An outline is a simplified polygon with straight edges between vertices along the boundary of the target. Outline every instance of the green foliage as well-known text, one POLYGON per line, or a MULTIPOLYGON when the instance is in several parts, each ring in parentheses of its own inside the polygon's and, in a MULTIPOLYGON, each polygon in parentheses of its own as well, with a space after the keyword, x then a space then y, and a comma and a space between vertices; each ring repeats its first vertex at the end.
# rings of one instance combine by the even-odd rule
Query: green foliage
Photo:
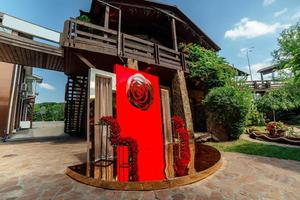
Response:
POLYGON ((236 140, 238 141, 219 143, 210 143, 208 144, 216 148, 221 151, 230 152, 235 152, 253 155, 257 155, 261 156, 272 157, 276 158, 300 161, 300 148, 293 148, 276 146, 257 143, 251 142, 244 140, 236 140))
POLYGON ((81 15, 76 18, 77 19, 81 21, 90 23, 91 21, 90 17, 86 15, 81 15))
POLYGON ((212 88, 217 87, 221 87, 233 82, 233 79, 235 75, 235 70, 226 62, 225 58, 221 57, 215 52, 211 50, 206 49, 197 44, 194 44, 180 44, 180 49, 189 55, 190 65, 189 64, 190 74, 191 78, 197 81, 201 81, 201 85, 203 85, 205 93, 212 88))
POLYGON ((300 106, 300 82, 297 82, 293 80, 295 79, 291 79, 284 85, 286 86, 282 89, 285 89, 288 93, 291 99, 293 106, 293 108, 299 108, 300 106))
POLYGON ((35 104, 34 109, 34 121, 63 121, 64 119, 64 103, 41 103, 39 104, 35 104))
POLYGON ((257 108, 256 104, 252 103, 252 105, 250 107, 249 114, 248 112, 246 123, 247 126, 261 126, 265 125, 265 122, 263 113, 262 113, 257 110, 257 108))
POLYGON ((262 112, 267 113, 273 112, 273 117, 275 122, 275 113, 279 111, 287 111, 295 109, 299 107, 300 105, 300 83, 292 81, 291 81, 285 84, 285 86, 281 88, 275 89, 269 91, 263 96, 257 99, 257 104, 258 110, 262 112))
POLYGON ((231 140, 236 139, 243 133, 246 124, 246 120, 251 104, 252 100, 252 96, 250 91, 243 88, 243 89, 231 86, 225 86, 223 87, 215 88, 211 90, 205 98, 204 103, 205 107, 209 112, 213 113, 215 120, 222 124, 226 128, 226 132, 231 140))
POLYGON ((300 77, 300 23, 297 23, 297 24, 283 31, 278 39, 278 41, 279 49, 275 50, 273 53, 274 60, 275 60, 279 68, 287 68, 291 69, 295 76, 298 81, 300 77))

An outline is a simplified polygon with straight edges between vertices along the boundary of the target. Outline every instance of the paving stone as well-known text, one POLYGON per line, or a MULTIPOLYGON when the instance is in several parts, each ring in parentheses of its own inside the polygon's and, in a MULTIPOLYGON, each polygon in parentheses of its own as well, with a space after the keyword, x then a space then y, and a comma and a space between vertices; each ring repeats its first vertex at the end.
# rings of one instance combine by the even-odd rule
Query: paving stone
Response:
POLYGON ((0 143, 0 156, 1 160, 0 165, 0 200, 9 199, 28 199, 33 200, 38 199, 42 200, 59 199, 70 199, 74 200, 79 199, 99 199, 104 200, 135 199, 177 200, 186 199, 190 200, 225 199, 235 199, 240 200, 247 199, 270 199, 274 200, 289 199, 299 199, 300 195, 300 162, 240 154, 236 153, 222 153, 225 163, 221 169, 215 174, 202 181, 186 186, 169 189, 139 192, 135 191, 115 191, 96 188, 82 184, 72 179, 64 174, 64 170, 70 165, 81 163, 85 158, 86 144, 84 140, 72 139, 68 141, 58 141, 19 143, 0 143), (1 157, 14 154, 18 156, 11 156, 1 157))
POLYGON ((21 186, 9 186, 11 187, 7 187, 3 189, 0 189, 0 193, 5 193, 14 191, 19 190, 23 189, 22 188, 21 186))
POLYGON ((212 194, 211 194, 209 199, 214 200, 223 200, 224 199, 221 193, 219 192, 212 192, 212 194))
POLYGON ((172 195, 172 199, 175 200, 182 200, 186 199, 185 195, 181 193, 179 194, 172 195))

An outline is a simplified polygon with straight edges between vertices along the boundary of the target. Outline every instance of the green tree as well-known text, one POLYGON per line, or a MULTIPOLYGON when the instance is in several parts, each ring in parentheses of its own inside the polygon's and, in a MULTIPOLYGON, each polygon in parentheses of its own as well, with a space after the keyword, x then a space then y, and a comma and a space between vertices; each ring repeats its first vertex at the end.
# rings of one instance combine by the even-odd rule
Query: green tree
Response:
POLYGON ((53 103, 49 102, 51 103, 45 103, 35 104, 34 111, 34 121, 60 121, 64 120, 64 103, 53 103))
POLYGON ((287 111, 295 109, 299 107, 300 105, 300 83, 292 80, 288 82, 281 88, 274 89, 269 91, 263 96, 257 99, 256 101, 259 111, 266 113, 266 114, 271 113, 273 117, 273 121, 276 121, 276 112, 281 111, 287 111))
POLYGON ((291 69, 297 81, 299 80, 300 76, 300 23, 297 23, 297 24, 283 31, 278 39, 278 41, 279 49, 275 50, 272 54, 275 61, 279 69, 286 68, 291 69))
POLYGON ((181 50, 189 55, 189 59, 190 63, 189 66, 190 72, 190 76, 195 83, 203 86, 204 93, 207 93, 209 89, 216 87, 221 87, 233 83, 234 78, 235 74, 235 70, 226 62, 225 58, 221 57, 215 52, 211 50, 206 49, 197 44, 181 44, 180 47, 181 50))

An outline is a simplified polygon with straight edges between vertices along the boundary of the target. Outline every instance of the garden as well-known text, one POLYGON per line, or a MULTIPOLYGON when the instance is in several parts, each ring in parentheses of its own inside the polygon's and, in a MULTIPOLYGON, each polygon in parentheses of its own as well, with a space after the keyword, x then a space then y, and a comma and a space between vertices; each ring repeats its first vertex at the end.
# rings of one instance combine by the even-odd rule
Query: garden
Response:
POLYGON ((207 131, 212 137, 205 137, 209 144, 222 151, 234 152, 286 159, 299 160, 300 154, 300 148, 289 148, 275 145, 278 143, 288 144, 300 147, 300 56, 299 52, 300 46, 300 25, 299 23, 283 31, 278 39, 278 44, 279 48, 272 53, 274 66, 280 72, 278 79, 285 83, 282 87, 268 90, 264 95, 255 95, 245 83, 247 77, 238 79, 235 78, 236 73, 226 60, 214 52, 203 48, 195 44, 181 45, 181 49, 188 54, 191 61, 190 68, 191 73, 190 78, 192 82, 201 86, 205 96, 203 103, 205 110, 207 131), (247 141, 239 138, 242 134, 246 134, 253 140, 247 141))

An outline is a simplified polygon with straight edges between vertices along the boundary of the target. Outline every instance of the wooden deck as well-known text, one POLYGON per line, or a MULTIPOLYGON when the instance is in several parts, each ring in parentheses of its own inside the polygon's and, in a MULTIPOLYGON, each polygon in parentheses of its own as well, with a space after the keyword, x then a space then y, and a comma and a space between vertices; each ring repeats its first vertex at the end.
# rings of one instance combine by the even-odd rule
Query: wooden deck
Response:
POLYGON ((92 24, 73 19, 65 21, 63 36, 61 40, 61 47, 70 48, 89 51, 112 56, 119 56, 123 58, 131 58, 141 62, 171 69, 177 70, 181 69, 188 73, 187 63, 186 61, 187 57, 185 54, 149 41, 144 40, 134 36, 122 33, 119 34, 117 31, 92 24))

